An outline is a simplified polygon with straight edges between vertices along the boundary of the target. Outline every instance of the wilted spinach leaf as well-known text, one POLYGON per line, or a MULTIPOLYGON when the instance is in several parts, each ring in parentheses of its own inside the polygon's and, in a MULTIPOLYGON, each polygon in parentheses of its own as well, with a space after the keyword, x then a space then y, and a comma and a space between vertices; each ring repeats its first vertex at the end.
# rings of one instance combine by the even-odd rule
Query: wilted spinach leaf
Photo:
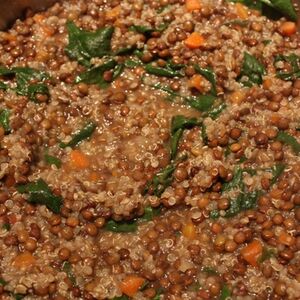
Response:
POLYGON ((224 285, 221 290, 221 291, 220 295, 219 300, 225 300, 229 298, 230 296, 231 298, 231 292, 228 287, 227 285, 224 285))
POLYGON ((213 106, 214 103, 216 99, 216 97, 212 95, 201 95, 197 96, 185 97, 185 102, 190 106, 195 109, 202 112, 206 112, 210 110, 213 106))
POLYGON ((259 62, 255 57, 250 54, 246 52, 245 52, 242 66, 240 74, 238 78, 243 84, 244 85, 250 87, 254 85, 254 84, 258 84, 258 85, 262 84, 262 76, 266 73, 264 65, 259 62), (244 77, 248 77, 245 81, 244 77))
POLYGON ((79 28, 71 21, 67 22, 67 26, 69 37, 69 42, 65 50, 67 55, 72 59, 76 60, 81 64, 88 67, 91 65, 90 62, 91 58, 98 57, 100 58, 106 55, 111 55, 111 39, 115 28, 109 26, 107 27, 101 28, 94 32, 86 31, 79 28))
POLYGON ((105 224, 104 229, 108 231, 123 233, 130 232, 135 232, 137 229, 137 223, 135 220, 129 221, 122 221, 118 222, 113 220, 110 220, 105 224))
POLYGON ((36 101, 36 95, 37 93, 41 94, 45 94, 49 95, 49 91, 48 86, 43 82, 49 78, 48 74, 42 71, 27 67, 17 67, 9 69, 4 67, 0 67, 0 76, 10 77, 12 76, 16 78, 17 85, 14 89, 18 95, 27 96, 33 101, 36 101))
POLYGON ((264 247, 261 255, 258 259, 258 262, 261 263, 262 263, 267 260, 276 255, 276 253, 275 249, 270 248, 266 248, 264 247))
MULTIPOLYGON (((117 74, 120 75, 118 69, 119 68, 117 62, 113 59, 111 59, 101 65, 93 67, 82 73, 77 76, 74 83, 78 83, 83 82, 89 84, 96 84, 100 86, 102 88, 104 88, 108 86, 109 82, 104 79, 104 73, 107 71, 113 71, 113 74, 117 69, 117 74)), ((116 77, 115 73, 112 77, 112 80, 116 78, 116 77)))
POLYGON ((62 266, 62 271, 64 271, 67 275, 67 276, 71 282, 73 286, 76 286, 76 277, 75 277, 73 272, 72 270, 72 266, 70 262, 66 261, 65 261, 62 266))
POLYGON ((212 69, 208 68, 201 68, 197 65, 194 65, 194 67, 195 71, 207 79, 211 84, 211 89, 209 93, 214 96, 218 95, 217 94, 216 83, 216 78, 215 74, 212 69))
POLYGON ((287 145, 291 146, 291 147, 293 151, 296 155, 299 155, 300 151, 300 144, 297 140, 296 138, 289 134, 283 131, 280 131, 277 136, 276 139, 287 145))
POLYGON ((70 147, 72 148, 76 146, 81 142, 86 139, 90 137, 96 128, 96 125, 93 121, 89 121, 83 128, 73 135, 72 139, 68 142, 66 143, 62 142, 58 145, 62 148, 70 147))
POLYGON ((60 210, 63 203, 62 198, 59 196, 54 195, 53 193, 45 181, 41 179, 39 179, 35 182, 31 182, 27 184, 17 186, 17 191, 22 194, 24 193, 29 194, 29 197, 27 201, 31 203, 38 204, 46 205, 48 209, 52 211, 57 214, 60 213, 60 210))
POLYGON ((286 55, 277 55, 274 60, 274 65, 277 70, 276 75, 279 78, 286 81, 290 80, 294 80, 298 78, 300 78, 300 56, 297 55, 293 53, 294 54, 286 55), (290 71, 286 71, 282 70, 277 67, 278 62, 288 62, 292 70, 290 71))
POLYGON ((280 163, 278 164, 277 164, 271 168, 271 171, 273 175, 273 179, 272 177, 270 184, 272 185, 275 184, 277 180, 281 175, 284 171, 286 167, 286 165, 280 163))
POLYGON ((44 159, 46 163, 50 165, 54 165, 58 168, 60 168, 62 163, 60 159, 54 156, 50 155, 46 153, 44 156, 44 159))
POLYGON ((6 109, 2 109, 4 110, 0 111, 0 124, 3 128, 5 132, 5 134, 11 133, 10 132, 11 130, 9 122, 10 112, 10 110, 6 109))

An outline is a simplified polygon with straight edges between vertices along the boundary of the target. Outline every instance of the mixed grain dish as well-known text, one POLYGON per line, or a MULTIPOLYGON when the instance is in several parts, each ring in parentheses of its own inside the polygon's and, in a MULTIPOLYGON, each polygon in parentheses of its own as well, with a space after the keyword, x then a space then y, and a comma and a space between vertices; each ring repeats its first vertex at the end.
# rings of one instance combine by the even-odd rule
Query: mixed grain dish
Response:
POLYGON ((57 3, 45 12, 28 15, 24 21, 18 20, 8 32, 0 32, 0 181, 0 299, 85 299, 143 300, 242 299, 300 299, 300 37, 295 24, 297 16, 290 1, 264 1, 186 0, 70 0, 57 3), (284 14, 270 19, 270 9, 284 14))

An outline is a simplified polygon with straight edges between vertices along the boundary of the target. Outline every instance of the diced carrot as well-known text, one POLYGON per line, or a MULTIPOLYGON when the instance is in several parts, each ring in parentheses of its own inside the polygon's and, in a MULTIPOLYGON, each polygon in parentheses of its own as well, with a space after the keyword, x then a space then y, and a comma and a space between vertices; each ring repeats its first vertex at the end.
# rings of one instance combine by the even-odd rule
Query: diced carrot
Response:
POLYGON ((186 0, 185 3, 187 11, 191 12, 192 11, 201 9, 201 4, 200 0, 186 0))
POLYGON ((16 256, 14 260, 13 261, 13 266, 17 268, 27 268, 34 264, 36 260, 32 254, 30 252, 26 251, 26 252, 20 254, 16 256))
POLYGON ((295 237, 294 237, 289 234, 285 232, 281 232, 279 236, 278 235, 278 239, 279 243, 283 244, 287 246, 293 246, 291 245, 295 244, 295 237))
POLYGON ((241 19, 247 19, 248 17, 248 10, 246 6, 238 2, 238 3, 235 4, 236 12, 237 16, 241 19))
POLYGON ((99 174, 97 172, 93 171, 89 174, 89 180, 95 182, 99 180, 100 178, 99 174))
POLYGON ((185 40, 185 44, 188 48, 192 49, 196 49, 199 48, 203 45, 205 41, 204 37, 200 34, 196 32, 194 32, 185 40))
POLYGON ((229 97, 230 102, 234 104, 240 104, 245 100, 246 96, 245 92, 242 90, 236 90, 236 91, 230 94, 229 97))
POLYGON ((296 23, 290 21, 286 21, 281 24, 279 28, 279 32, 284 36, 290 36, 296 33, 297 32, 297 28, 296 23))
POLYGON ((121 10, 121 9, 120 5, 119 5, 115 7, 110 10, 107 11, 105 17, 106 15, 106 19, 110 20, 117 19, 120 14, 121 10))
POLYGON ((273 113, 270 118, 270 120, 271 124, 275 125, 278 124, 278 123, 280 119, 280 115, 276 113, 273 113))
POLYGON ((245 261, 247 261, 250 265, 255 266, 257 266, 257 262, 259 257, 261 256, 263 249, 261 242, 257 240, 253 240, 252 242, 240 250, 242 251, 240 252, 245 261))
POLYGON ((37 23, 39 24, 40 23, 45 19, 45 16, 41 14, 36 14, 33 16, 33 20, 37 23))
POLYGON ((132 297, 136 294, 145 281, 145 279, 141 277, 134 275, 127 275, 121 283, 120 288, 123 294, 128 295, 126 296, 132 297))
POLYGON ((266 78, 265 80, 264 78, 263 85, 264 89, 268 89, 266 90, 270 89, 271 85, 272 87, 272 79, 270 78, 266 78))
POLYGON ((182 234, 187 238, 192 240, 193 238, 194 240, 197 234, 196 232, 196 228, 195 226, 192 222, 188 222, 182 229, 182 234))
POLYGON ((203 77, 199 74, 194 74, 196 75, 193 75, 189 82, 189 87, 194 88, 201 92, 203 91, 203 87, 202 85, 203 81, 203 77))
POLYGON ((71 166, 72 166, 78 169, 83 169, 87 168, 90 164, 90 162, 88 158, 84 153, 79 150, 72 150, 70 153, 70 158, 71 166))

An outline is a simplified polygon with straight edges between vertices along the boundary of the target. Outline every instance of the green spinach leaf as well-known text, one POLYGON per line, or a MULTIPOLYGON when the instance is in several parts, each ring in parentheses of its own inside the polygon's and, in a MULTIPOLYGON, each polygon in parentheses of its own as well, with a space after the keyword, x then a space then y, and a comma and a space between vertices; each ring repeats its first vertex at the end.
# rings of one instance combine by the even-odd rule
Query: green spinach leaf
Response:
POLYGON ((9 121, 10 115, 10 110, 8 109, 3 109, 2 111, 1 109, 0 116, 0 124, 3 128, 5 133, 6 134, 10 133, 11 129, 9 121))
POLYGON ((208 68, 201 68, 197 65, 194 65, 194 67, 195 71, 204 77, 211 83, 211 87, 210 94, 214 96, 217 96, 216 80, 216 76, 212 69, 208 68))
POLYGON ((287 81, 296 80, 294 79, 300 78, 300 56, 297 55, 293 53, 294 54, 286 55, 277 55, 274 60, 274 65, 277 71, 276 76, 281 79, 287 81), (278 62, 285 62, 289 64, 291 68, 291 71, 286 71, 282 70, 277 67, 278 62))
POLYGON ((97 126, 96 125, 93 121, 89 121, 83 128, 73 135, 72 139, 68 142, 66 143, 62 142, 58 145, 62 148, 70 147, 73 148, 83 141, 84 140, 89 138, 93 133, 97 126))
POLYGON ((22 194, 27 193, 25 194, 29 194, 29 197, 27 201, 31 203, 38 204, 46 205, 47 208, 57 214, 60 213, 60 210, 63 203, 62 198, 59 196, 54 195, 53 193, 45 181, 41 179, 39 179, 35 182, 31 182, 27 184, 17 186, 17 191, 22 194))
POLYGON ((105 225, 104 228, 105 230, 115 232, 122 233, 135 232, 137 229, 137 223, 135 220, 131 221, 123 221, 117 222, 113 220, 109 220, 105 225))
POLYGON ((107 71, 112 71, 113 73, 112 80, 113 80, 119 75, 122 70, 118 69, 120 68, 117 62, 113 59, 109 59, 109 60, 101 65, 94 67, 93 67, 82 73, 77 76, 74 83, 78 83, 83 82, 89 84, 96 84, 100 86, 98 87, 105 88, 109 85, 109 82, 104 79, 104 73, 107 71))
POLYGON ((300 151, 300 144, 297 140, 296 138, 289 134, 283 131, 280 131, 277 136, 276 139, 287 145, 291 146, 291 147, 293 151, 296 155, 299 155, 300 151))
POLYGON ((10 223, 4 223, 2 226, 3 229, 7 231, 8 231, 12 228, 11 227, 10 223))
POLYGON ((268 260, 272 257, 276 255, 276 253, 275 249, 270 248, 266 248, 264 247, 261 255, 258 259, 259 264, 260 263, 262 263, 267 260, 268 260))
POLYGON ((71 282, 73 286, 76 286, 76 278, 72 270, 72 266, 70 262, 66 261, 65 261, 62 266, 62 271, 64 271, 67 275, 67 276, 71 282))
POLYGON ((65 50, 66 54, 72 59, 77 60, 81 64, 87 67, 91 66, 90 59, 96 57, 102 58, 101 57, 112 54, 111 51, 111 40, 114 30, 114 28, 110 26, 98 29, 97 31, 93 32, 83 30, 77 27, 74 22, 70 21, 67 23, 67 27, 69 38, 69 42, 65 50))
POLYGON ((7 282, 2 278, 0 278, 0 285, 3 286, 7 284, 7 282))
POLYGON ((50 77, 48 74, 42 71, 27 67, 17 67, 9 69, 4 67, 0 67, 0 76, 10 77, 11 76, 15 77, 17 85, 15 89, 16 93, 23 96, 28 96, 31 101, 36 101, 36 95, 37 93, 49 95, 49 91, 48 86, 43 82, 50 77))
POLYGON ((177 77, 183 77, 183 73, 181 71, 174 69, 173 69, 167 65, 164 67, 153 66, 152 64, 147 64, 145 67, 145 71, 150 74, 152 74, 158 76, 166 77, 170 78, 177 77))
POLYGON ((297 21, 297 14, 291 0, 259 0, 263 3, 272 8, 281 14, 281 15, 285 16, 294 21, 297 21))
POLYGON ((50 155, 46 153, 44 156, 44 159, 46 163, 50 165, 54 165, 58 168, 60 168, 62 163, 60 159, 54 156, 50 155))
POLYGON ((147 193, 151 191, 155 196, 160 197, 167 187, 170 186, 173 180, 173 174, 175 170, 176 166, 175 164, 171 163, 163 169, 156 174, 152 179, 148 181, 145 188, 142 193, 142 195, 146 195, 147 193))
POLYGON ((219 300, 225 300, 231 297, 231 292, 226 284, 222 287, 220 295, 219 300))
POLYGON ((251 87, 255 84, 259 85, 262 84, 262 77, 266 72, 264 65, 259 62, 255 57, 250 54, 246 52, 245 52, 242 66, 240 74, 238 78, 242 83, 242 84, 246 86, 251 87), (247 79, 243 78, 246 77, 247 79))
POLYGON ((281 175, 284 171, 286 167, 286 165, 281 163, 277 164, 271 168, 271 173, 272 171, 273 176, 271 180, 270 184, 273 185, 277 182, 277 180, 281 175))
POLYGON ((213 106, 216 99, 216 97, 212 95, 201 95, 199 96, 195 96, 187 97, 185 98, 185 102, 190 106, 195 109, 202 112, 208 112, 213 106))

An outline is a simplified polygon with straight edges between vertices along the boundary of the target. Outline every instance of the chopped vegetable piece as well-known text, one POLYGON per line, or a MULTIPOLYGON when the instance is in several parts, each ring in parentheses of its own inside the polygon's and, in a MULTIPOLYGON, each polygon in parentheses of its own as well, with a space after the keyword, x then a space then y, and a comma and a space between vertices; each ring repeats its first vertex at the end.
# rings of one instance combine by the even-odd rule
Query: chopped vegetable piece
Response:
POLYGON ((183 73, 177 70, 175 70, 167 66, 163 68, 164 67, 156 67, 151 64, 147 64, 145 67, 145 71, 150 74, 156 75, 157 76, 161 76, 170 78, 177 77, 182 77, 183 75, 183 73))
POLYGON ((218 117, 227 106, 225 102, 222 102, 220 105, 212 108, 207 112, 207 116, 213 119, 214 120, 218 118, 218 117))
POLYGON ((293 245, 294 245, 295 241, 295 237, 289 234, 284 231, 282 231, 278 237, 278 239, 279 243, 280 243, 289 247, 293 245))
POLYGON ((219 300, 225 300, 231 297, 231 292, 228 287, 227 285, 224 285, 221 290, 221 291, 220 295, 219 300))
POLYGON ((75 149, 77 150, 72 150, 70 153, 70 160, 71 164, 74 168, 81 169, 86 169, 90 164, 90 162, 88 158, 84 153, 79 150, 75 149))
POLYGON ((9 231, 11 229, 11 225, 8 223, 4 223, 2 226, 3 229, 7 231, 9 231))
POLYGON ((205 41, 204 37, 200 34, 196 32, 194 32, 185 40, 185 44, 188 48, 193 49, 197 49, 201 47, 205 42, 205 41))
POLYGON ((0 113, 0 124, 3 128, 5 132, 5 134, 11 133, 10 132, 11 130, 9 121, 10 115, 10 110, 6 109, 3 109, 0 113))
POLYGON ((182 231, 183 236, 187 238, 192 240, 196 238, 197 234, 195 225, 191 222, 189 222, 183 226, 182 231))
POLYGON ((194 96, 185 98, 185 102, 193 108, 197 110, 202 112, 209 111, 212 107, 216 99, 216 97, 212 95, 202 95, 198 96, 194 96))
POLYGON ((60 159, 54 156, 50 155, 46 153, 44 156, 45 162, 50 165, 54 165, 58 168, 60 168, 62 163, 60 159))
POLYGON ((251 209, 255 207, 257 203, 258 197, 260 196, 260 192, 256 191, 245 193, 240 193, 238 197, 230 202, 230 208, 225 211, 225 213, 224 217, 227 218, 232 217, 236 215, 242 211, 251 209))
POLYGON ((133 297, 138 291, 145 281, 145 279, 141 277, 134 275, 127 275, 123 280, 120 285, 120 288, 123 293, 124 294, 130 297, 133 297))
POLYGON ((7 284, 7 282, 2 278, 0 278, 0 285, 3 286, 7 284))
POLYGON ((295 22, 287 21, 285 22, 284 22, 280 25, 279 30, 282 35, 286 36, 290 36, 296 33, 297 31, 297 27, 295 22))
POLYGON ((276 253, 274 249, 270 249, 263 247, 262 253, 260 257, 258 258, 258 262, 261 263, 262 263, 267 260, 276 255, 276 253))
POLYGON ((73 286, 76 286, 76 277, 75 277, 73 272, 72 270, 72 266, 70 262, 66 261, 65 261, 62 266, 62 271, 64 271, 67 275, 73 286))
POLYGON ((17 268, 19 268, 24 269, 29 267, 35 264, 36 260, 35 258, 30 252, 26 251, 25 252, 18 254, 13 261, 12 265, 17 268))
POLYGON ((192 11, 196 10, 200 10, 202 6, 201 7, 201 3, 200 0, 186 0, 185 3, 187 11, 191 12, 192 11))
POLYGON ((117 222, 113 220, 110 220, 105 224, 104 229, 108 231, 123 233, 134 232, 137 230, 137 222, 135 221, 131 221, 125 222, 127 221, 117 222))
POLYGON ((283 80, 289 81, 290 80, 294 80, 298 78, 300 78, 300 56, 297 55, 293 53, 289 55, 278 55, 275 57, 274 64, 277 69, 276 76, 277 74, 277 77, 283 80), (291 71, 283 71, 277 68, 277 63, 279 62, 284 62, 289 63, 292 69, 291 71))
POLYGON ((276 165, 272 167, 271 172, 272 170, 273 178, 271 180, 270 184, 273 185, 275 184, 277 180, 281 175, 284 171, 286 167, 286 165, 282 164, 276 164, 276 165))
POLYGON ((231 190, 235 188, 241 188, 242 190, 243 184, 243 174, 244 170, 243 169, 238 167, 234 172, 233 178, 230 181, 223 184, 222 189, 223 192, 231 190))
POLYGON ((62 148, 70 147, 73 148, 83 141, 84 140, 89 138, 93 133, 96 128, 96 124, 94 122, 90 121, 83 127, 83 128, 73 135, 72 139, 68 142, 66 143, 62 142, 58 145, 62 148))
POLYGON ((47 206, 47 208, 57 214, 60 213, 60 210, 63 203, 61 197, 59 196, 54 195, 49 187, 45 181, 41 179, 39 179, 35 182, 31 182, 27 184, 17 186, 17 188, 18 192, 22 194, 25 193, 29 194, 28 202, 38 204, 42 204, 47 206))
POLYGON ((17 94, 24 96, 28 96, 30 100, 37 102, 36 94, 44 94, 49 95, 49 91, 47 85, 43 82, 50 77, 49 75, 42 71, 27 67, 16 67, 9 69, 4 67, 0 67, 0 76, 6 76, 4 77, 14 76, 16 79, 17 85, 14 89, 17 94), (32 83, 32 81, 37 81, 37 83, 32 83))
POLYGON ((210 94, 214 96, 217 96, 216 81, 216 76, 213 70, 209 68, 203 69, 205 68, 201 68, 197 65, 194 65, 194 68, 196 72, 200 74, 204 77, 211 83, 211 87, 210 94))
POLYGON ((236 10, 236 14, 237 14, 239 18, 243 19, 243 20, 248 18, 248 10, 246 6, 241 3, 237 2, 235 5, 236 10))
POLYGON ((193 75, 192 77, 189 81, 189 87, 197 89, 200 92, 204 91, 203 90, 203 84, 202 86, 203 81, 203 77, 201 75, 197 74, 193 75))
POLYGON ((203 123, 201 129, 201 135, 203 144, 206 145, 207 145, 208 141, 208 136, 206 131, 206 127, 203 123))
POLYGON ((243 63, 240 74, 238 78, 243 84, 244 85, 250 87, 254 85, 254 84, 258 84, 258 85, 262 84, 262 76, 266 73, 265 68, 255 57, 250 54, 246 52, 244 54, 244 58, 243 63), (247 76, 247 79, 243 78, 247 76))
POLYGON ((138 220, 143 221, 149 221, 153 220, 153 218, 159 215, 160 215, 161 211, 161 207, 154 208, 150 206, 147 206, 144 210, 144 215, 142 217, 138 218, 138 220))
POLYGON ((168 26, 168 24, 166 23, 162 23, 156 28, 151 28, 146 26, 140 25, 133 25, 129 27, 129 30, 137 32, 146 36, 150 36, 153 32, 161 32, 165 30, 168 26))
POLYGON ((77 76, 74 83, 78 83, 83 82, 89 84, 96 84, 100 87, 102 88, 106 88, 109 84, 109 82, 113 81, 115 79, 122 73, 124 65, 118 65, 116 61, 113 59, 109 59, 109 60, 101 65, 94 67, 93 67, 82 73, 77 76), (109 81, 105 80, 104 75, 106 71, 111 71, 112 73, 111 80, 109 81))
POLYGON ((94 32, 85 31, 79 28, 71 21, 67 22, 67 26, 69 37, 69 42, 65 50, 67 55, 72 59, 76 60, 81 64, 88 67, 91 65, 90 60, 94 57, 98 57, 100 58, 106 55, 111 55, 111 39, 115 28, 109 26, 107 27, 101 28, 94 32))
POLYGON ((125 295, 123 295, 119 297, 115 297, 111 300, 129 300, 129 297, 125 295))
POLYGON ((296 155, 299 155, 300 151, 300 144, 296 139, 296 138, 287 133, 283 131, 280 131, 277 136, 276 139, 287 145, 291 146, 291 147, 293 151, 296 155))
POLYGON ((204 267, 203 266, 202 272, 204 272, 210 275, 217 275, 219 274, 217 270, 215 268, 208 266, 204 267))
POLYGON ((255 267, 258 265, 258 259, 261 257, 263 249, 261 242, 257 240, 253 240, 253 241, 243 248, 241 250, 241 254, 244 260, 246 261, 251 265, 255 267))

